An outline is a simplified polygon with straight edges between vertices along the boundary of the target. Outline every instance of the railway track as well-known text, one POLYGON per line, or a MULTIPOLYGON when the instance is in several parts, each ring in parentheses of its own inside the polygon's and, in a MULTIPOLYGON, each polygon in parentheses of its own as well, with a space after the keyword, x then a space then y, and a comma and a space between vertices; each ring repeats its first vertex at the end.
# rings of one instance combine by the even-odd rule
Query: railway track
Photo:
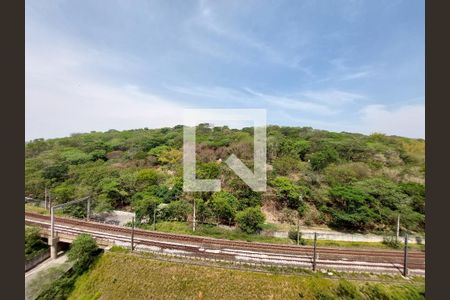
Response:
MULTIPOLYGON (((214 259, 247 261, 268 264, 281 264, 310 267, 312 263, 313 247, 309 246, 299 246, 253 242, 235 241, 205 237, 149 231, 135 228, 134 239, 137 247, 153 249, 160 251, 180 251, 184 254, 214 259)), ((343 270, 362 270, 386 272, 399 272, 403 267, 403 251, 387 250, 352 249, 345 248, 317 247, 317 268, 325 267, 343 270)), ((55 228, 57 232, 66 233, 75 235, 85 231, 97 238, 104 238, 126 244, 130 242, 131 228, 118 226, 95 222, 89 222, 78 219, 55 217, 55 228)), ((410 270, 417 274, 425 274, 425 253, 411 250, 408 254, 408 265, 410 270)), ((34 224, 49 229, 50 225, 50 216, 26 212, 25 217, 26 224, 34 224)))

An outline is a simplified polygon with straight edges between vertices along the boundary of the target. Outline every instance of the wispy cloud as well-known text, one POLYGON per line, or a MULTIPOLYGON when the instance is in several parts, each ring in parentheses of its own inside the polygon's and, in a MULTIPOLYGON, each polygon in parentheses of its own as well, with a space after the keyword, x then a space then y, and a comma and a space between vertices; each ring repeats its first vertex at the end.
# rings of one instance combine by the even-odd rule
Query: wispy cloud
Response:
POLYGON ((425 106, 422 104, 417 104, 415 105, 405 105, 395 108, 391 108, 385 105, 369 105, 363 108, 360 112, 362 126, 361 131, 363 132, 370 133, 379 132, 393 135, 397 135, 416 138, 425 138, 425 130, 424 126, 425 122, 425 106))
POLYGON ((337 107, 353 103, 358 100, 363 100, 367 98, 366 96, 356 93, 333 89, 324 89, 326 90, 308 91, 299 93, 300 96, 311 101, 328 104, 328 105, 337 107))
POLYGON ((342 80, 349 80, 365 78, 371 75, 372 73, 368 71, 364 71, 360 72, 357 72, 345 75, 340 79, 342 80))
MULTIPOLYGON (((309 76, 312 76, 312 71, 307 67, 303 65, 303 59, 302 55, 289 53, 285 53, 281 48, 260 39, 253 34, 245 33, 242 29, 237 29, 230 26, 224 18, 221 18, 221 12, 219 8, 214 7, 214 2, 199 1, 199 13, 193 16, 186 24, 186 31, 189 35, 185 37, 186 42, 193 46, 196 50, 215 57, 220 57, 229 60, 252 64, 257 64, 261 62, 276 64, 286 67, 300 70, 309 76), (243 56, 242 49, 245 49, 252 54, 243 56)), ((306 35, 304 35, 300 38, 296 36, 296 44, 307 44, 306 35)))
POLYGON ((425 131, 420 109, 424 101, 424 37, 423 3, 419 1, 401 1, 391 6, 392 1, 279 1, 181 1, 177 6, 161 0, 151 1, 111 2, 106 9, 102 0, 81 1, 26 2, 26 138, 61 136, 81 131, 168 126, 177 124, 179 112, 184 108, 266 108, 271 124, 312 126, 322 129, 361 132, 379 131, 392 134, 419 136, 425 131))
POLYGON ((236 89, 216 86, 209 87, 201 86, 170 86, 166 85, 167 89, 180 94, 206 98, 211 99, 225 103, 232 101, 245 105, 260 105, 289 110, 301 111, 305 113, 310 113, 318 115, 327 116, 334 115, 340 112, 345 106, 353 103, 357 100, 362 100, 366 98, 364 95, 337 90, 310 90, 302 92, 292 93, 288 95, 273 94, 259 91, 249 88, 236 89))
POLYGON ((129 83, 116 84, 110 81, 108 71, 134 67, 120 57, 101 52, 90 45, 83 44, 79 42, 75 43, 63 38, 55 39, 52 45, 52 52, 46 51, 46 46, 53 40, 48 40, 41 36, 41 40, 27 42, 26 51, 26 140, 42 137, 55 137, 66 136, 75 132, 88 132, 94 130, 123 129, 148 127, 175 126, 178 120, 171 117, 181 113, 182 106, 174 101, 142 90, 136 85, 129 83))
POLYGON ((291 110, 301 111, 305 113, 310 113, 322 115, 332 115, 337 113, 337 111, 329 107, 329 106, 309 101, 283 96, 272 95, 264 93, 254 91, 250 89, 246 88, 246 91, 255 96, 259 99, 280 108, 291 110))

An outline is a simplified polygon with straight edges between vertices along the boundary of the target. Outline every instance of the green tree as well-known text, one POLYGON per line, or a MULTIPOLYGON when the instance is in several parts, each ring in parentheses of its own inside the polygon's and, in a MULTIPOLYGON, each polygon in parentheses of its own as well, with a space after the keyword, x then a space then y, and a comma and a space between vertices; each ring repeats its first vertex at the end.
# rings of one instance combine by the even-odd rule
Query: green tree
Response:
POLYGON ((236 220, 240 229, 245 232, 250 233, 255 233, 260 231, 265 221, 265 216, 261 211, 261 207, 249 207, 242 211, 237 213, 236 220))
POLYGON ((298 173, 302 170, 304 169, 304 165, 302 165, 306 163, 300 161, 298 158, 294 158, 290 156, 283 156, 274 160, 272 164, 275 174, 280 175, 286 176, 293 173, 298 173))
POLYGON ((195 200, 196 210, 196 216, 197 222, 202 223, 208 222, 207 221, 207 220, 213 217, 213 213, 211 209, 204 200, 200 198, 196 198, 195 200))
POLYGON ((29 256, 38 251, 47 247, 46 243, 43 241, 40 235, 40 229, 37 227, 30 226, 26 226, 25 229, 25 256, 29 256))
POLYGON ((62 181, 66 179, 68 174, 68 166, 63 163, 59 163, 54 165, 44 168, 42 172, 42 176, 46 179, 47 179, 54 181, 62 181))
POLYGON ((69 261, 73 261, 74 263, 73 267, 76 272, 82 272, 87 269, 94 259, 98 251, 98 247, 96 241, 88 234, 82 234, 78 235, 76 239, 72 243, 70 249, 67 254, 69 261))
POLYGON ((196 174, 197 178, 202 179, 217 179, 220 173, 220 165, 214 162, 209 162, 207 163, 199 163, 196 170, 196 174))
POLYGON ((141 222, 143 218, 147 218, 150 220, 152 220, 154 212, 157 209, 158 205, 162 203, 161 199, 158 198, 152 195, 146 194, 144 194, 144 195, 136 197, 134 201, 132 201, 132 207, 136 215, 136 220, 137 222, 141 222))
POLYGON ((271 184, 274 187, 277 198, 278 201, 283 204, 286 204, 289 208, 296 209, 304 205, 303 200, 305 198, 309 195, 309 190, 306 186, 295 185, 289 178, 280 176, 274 179, 271 184))
POLYGON ((415 183, 401 183, 400 186, 401 190, 409 197, 411 206, 414 210, 415 211, 421 214, 425 214, 425 187, 423 184, 415 183))
POLYGON ((189 203, 185 201, 181 200, 177 200, 177 201, 170 202, 164 209, 163 218, 167 220, 182 221, 186 221, 189 215, 192 211, 192 205, 189 203))
POLYGON ((330 146, 327 146, 321 150, 317 152, 316 152, 309 156, 310 161, 312 169, 315 170, 321 170, 331 163, 336 162, 338 161, 339 157, 337 151, 330 146))
POLYGON ((214 214, 220 223, 225 223, 230 225, 234 223, 234 219, 236 215, 239 203, 236 197, 229 193, 224 191, 216 192, 212 195, 209 204, 214 214))
POLYGON ((106 153, 106 151, 102 149, 97 149, 99 150, 95 150, 89 153, 89 155, 92 161, 102 160, 105 161, 107 160, 106 153))
POLYGON ((147 169, 142 169, 136 172, 136 181, 137 185, 142 187, 154 185, 157 185, 159 180, 159 175, 157 171, 153 169, 149 169, 145 168, 147 169))
POLYGON ((280 151, 282 155, 286 156, 290 156, 299 159, 304 160, 305 156, 308 152, 311 146, 310 142, 305 140, 291 139, 283 139, 280 144, 280 151))
POLYGON ((336 186, 330 190, 330 196, 333 202, 333 207, 332 214, 334 218, 332 225, 342 228, 361 230, 366 230, 373 226, 373 224, 380 221, 380 216, 376 213, 375 200, 372 196, 363 190, 355 187, 347 186, 336 186))
POLYGON ((74 185, 67 182, 63 182, 52 189, 51 192, 53 199, 58 203, 63 203, 68 201, 74 199, 75 195, 75 187, 74 185))

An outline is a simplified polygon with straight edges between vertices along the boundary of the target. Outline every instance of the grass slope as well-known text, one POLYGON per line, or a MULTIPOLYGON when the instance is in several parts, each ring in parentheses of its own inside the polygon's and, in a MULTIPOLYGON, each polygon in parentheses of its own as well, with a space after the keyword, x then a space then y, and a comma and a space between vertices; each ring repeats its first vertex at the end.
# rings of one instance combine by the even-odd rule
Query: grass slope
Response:
POLYGON ((68 299, 424 299, 424 282, 416 282, 386 285, 332 280, 315 276, 300 276, 260 273, 201 266, 187 265, 178 263, 159 261, 144 257, 123 252, 108 252, 103 255, 89 271, 77 280, 75 288, 68 299))

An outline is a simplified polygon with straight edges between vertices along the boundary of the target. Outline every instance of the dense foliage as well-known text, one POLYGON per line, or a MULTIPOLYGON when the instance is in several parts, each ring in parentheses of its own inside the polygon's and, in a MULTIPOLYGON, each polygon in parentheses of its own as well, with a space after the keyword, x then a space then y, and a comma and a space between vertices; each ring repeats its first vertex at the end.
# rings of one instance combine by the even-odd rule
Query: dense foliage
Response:
POLYGON ((240 229, 245 232, 248 233, 254 233, 259 232, 262 228, 263 223, 264 225, 265 217, 264 215, 261 211, 259 207, 250 207, 245 209, 237 214, 236 219, 240 229))
POLYGON ((40 294, 37 299, 42 300, 60 300, 67 299, 74 287, 74 285, 78 277, 88 270, 90 266, 97 257, 100 251, 95 240, 89 234, 80 234, 73 242, 70 249, 67 254, 69 262, 73 262, 73 267, 61 277, 52 282, 51 286, 40 294))
POLYGON ((34 256, 35 254, 40 253, 45 249, 48 249, 48 246, 41 237, 40 234, 40 230, 38 227, 26 226, 25 229, 25 235, 24 237, 25 245, 24 249, 25 253, 25 258, 30 258, 34 256))
MULTIPOLYGON (((424 140, 374 134, 370 135, 331 132, 305 128, 271 126, 267 127, 268 189, 265 193, 254 192, 222 162, 233 153, 251 168, 253 161, 253 128, 233 129, 200 124, 197 128, 197 177, 204 179, 221 179, 223 191, 214 193, 184 193, 182 187, 182 153, 183 127, 119 131, 95 132, 50 140, 38 139, 26 143, 26 195, 43 199, 45 185, 49 188, 54 202, 59 203, 92 194, 95 211, 105 211, 119 208, 136 210, 138 221, 152 222, 154 213, 158 220, 191 221, 195 197, 197 218, 200 222, 236 225, 238 213, 250 207, 260 207, 265 215, 268 207, 275 207, 274 217, 280 222, 295 222, 298 216, 308 225, 327 224, 336 228, 361 231, 374 230, 392 231, 395 226, 397 217, 401 213, 403 230, 423 231, 425 225, 424 140)), ((82 204, 78 207, 70 207, 65 211, 74 215, 83 213, 82 204)))
POLYGON ((81 272, 87 269, 94 259, 97 254, 99 249, 95 240, 88 234, 80 234, 72 243, 70 249, 67 254, 69 261, 74 261, 73 269, 77 272, 81 272))

